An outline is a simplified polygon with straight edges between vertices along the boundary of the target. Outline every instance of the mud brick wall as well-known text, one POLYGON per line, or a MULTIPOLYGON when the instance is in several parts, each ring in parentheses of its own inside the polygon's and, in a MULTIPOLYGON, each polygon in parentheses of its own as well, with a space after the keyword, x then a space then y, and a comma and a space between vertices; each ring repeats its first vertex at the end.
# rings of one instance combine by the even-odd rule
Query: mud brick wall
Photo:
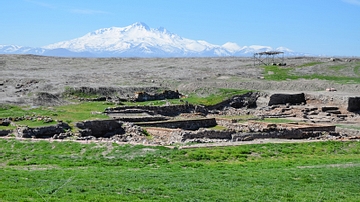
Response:
POLYGON ((54 135, 66 132, 66 130, 70 129, 69 125, 65 123, 59 123, 59 124, 52 126, 47 126, 35 128, 23 127, 17 128, 17 136, 23 138, 29 138, 33 137, 38 138, 49 138, 54 136, 54 135))
POLYGON ((270 100, 268 104, 269 106, 273 105, 284 104, 298 105, 303 103, 306 104, 305 96, 304 93, 299 93, 301 94, 274 94, 270 96, 270 100))
POLYGON ((180 136, 182 137, 182 141, 184 141, 188 139, 207 138, 210 139, 224 139, 231 140, 232 138, 232 133, 233 135, 234 131, 225 131, 207 130, 202 130, 200 131, 183 131, 180 136))
POLYGON ((355 112, 360 111, 360 97, 350 97, 348 100, 348 106, 347 110, 351 112, 355 112))
POLYGON ((174 116, 178 115, 182 113, 190 113, 196 111, 200 111, 204 109, 201 107, 189 104, 187 105, 180 105, 160 106, 123 106, 111 108, 107 108, 104 113, 120 113, 129 110, 135 110, 139 113, 140 111, 145 112, 149 114, 157 114, 165 116, 174 116))
POLYGON ((196 130, 200 128, 204 128, 213 127, 217 125, 215 118, 211 118, 209 119, 205 119, 185 120, 178 120, 172 121, 174 120, 168 121, 155 122, 137 123, 137 125, 144 127, 153 127, 172 128, 177 128, 185 130, 196 130))
POLYGON ((6 136, 13 132, 12 130, 0 130, 0 136, 6 136))
POLYGON ((122 127, 122 123, 115 120, 95 120, 93 121, 88 121, 80 122, 76 123, 76 127, 80 128, 79 133, 83 136, 87 136, 104 137, 108 137, 112 136, 116 134, 123 134, 126 132, 125 131, 122 127))

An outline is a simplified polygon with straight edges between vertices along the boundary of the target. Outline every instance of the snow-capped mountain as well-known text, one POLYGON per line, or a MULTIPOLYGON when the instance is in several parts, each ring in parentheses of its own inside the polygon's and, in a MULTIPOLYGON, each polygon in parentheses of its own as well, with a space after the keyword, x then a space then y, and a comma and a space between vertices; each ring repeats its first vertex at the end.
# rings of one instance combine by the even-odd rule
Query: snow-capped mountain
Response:
POLYGON ((0 53, 3 54, 31 54, 42 55, 45 51, 45 49, 41 48, 36 48, 28 47, 13 45, 0 45, 0 53))
POLYGON ((181 37, 161 27, 157 29, 151 28, 145 24, 140 22, 124 27, 113 27, 100 29, 89 33, 81 37, 66 41, 56 43, 45 46, 41 48, 35 48, 16 46, 0 46, 0 53, 29 54, 56 56, 91 57, 181 57, 187 57, 232 56, 251 56, 253 53, 267 51, 282 51, 287 55, 298 55, 296 53, 287 48, 281 47, 274 49, 270 47, 255 45, 242 47, 234 43, 229 42, 222 45, 216 45, 200 40, 193 40, 181 37))

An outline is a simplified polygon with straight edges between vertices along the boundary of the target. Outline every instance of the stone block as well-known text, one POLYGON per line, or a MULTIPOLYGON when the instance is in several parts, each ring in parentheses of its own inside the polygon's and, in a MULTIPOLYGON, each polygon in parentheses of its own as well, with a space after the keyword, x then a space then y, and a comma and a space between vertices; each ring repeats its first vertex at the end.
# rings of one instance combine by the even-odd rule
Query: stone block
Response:
POLYGON ((351 112, 353 112, 360 111, 360 97, 350 97, 348 100, 348 106, 347 110, 351 112))
POLYGON ((270 96, 270 99, 268 104, 269 106, 283 104, 297 105, 302 104, 306 104, 305 96, 304 93, 299 93, 301 94, 274 94, 270 96))

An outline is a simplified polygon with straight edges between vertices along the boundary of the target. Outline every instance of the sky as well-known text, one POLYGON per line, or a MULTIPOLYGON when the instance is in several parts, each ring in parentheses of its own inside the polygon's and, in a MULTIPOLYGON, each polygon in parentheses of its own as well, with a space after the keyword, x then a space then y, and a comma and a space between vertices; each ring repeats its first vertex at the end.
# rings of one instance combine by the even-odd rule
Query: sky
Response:
POLYGON ((81 37, 87 33, 101 28, 114 27, 124 27, 137 22, 142 22, 153 28, 164 27, 169 31, 185 38, 196 40, 203 40, 213 44, 220 45, 230 42, 236 43, 240 46, 260 45, 274 47, 286 47, 296 52, 330 56, 360 56, 360 0, 0 0, 0 45, 17 45, 35 47, 41 47, 49 44, 81 37))

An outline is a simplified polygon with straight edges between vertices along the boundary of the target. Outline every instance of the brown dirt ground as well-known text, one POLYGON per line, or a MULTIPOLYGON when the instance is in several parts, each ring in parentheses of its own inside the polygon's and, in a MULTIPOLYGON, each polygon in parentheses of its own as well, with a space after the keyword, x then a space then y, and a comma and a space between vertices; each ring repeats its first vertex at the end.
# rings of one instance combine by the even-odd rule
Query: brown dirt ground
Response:
MULTIPOLYGON (((341 84, 320 80, 296 80, 276 82, 262 79, 264 75, 263 67, 255 66, 252 58, 227 57, 223 58, 63 58, 28 55, 0 55, 0 103, 32 104, 32 100, 37 92, 45 92, 56 94, 63 92, 66 87, 113 87, 117 88, 138 87, 154 87, 176 89, 183 93, 197 93, 205 96, 213 92, 217 88, 230 88, 258 90, 271 93, 276 92, 306 92, 316 94, 330 95, 336 97, 360 95, 360 84, 341 84), (326 92, 325 89, 331 87, 336 88, 338 92, 326 92)), ((328 58, 298 57, 300 58, 285 58, 287 66, 283 68, 298 66, 312 62, 322 62, 322 64, 295 69, 297 74, 329 74, 329 66, 333 66, 345 64, 351 68, 359 64, 360 58, 343 58, 338 61, 332 61, 328 58)), ((332 68, 333 74, 359 77, 360 72, 353 71, 339 70, 332 68)))

